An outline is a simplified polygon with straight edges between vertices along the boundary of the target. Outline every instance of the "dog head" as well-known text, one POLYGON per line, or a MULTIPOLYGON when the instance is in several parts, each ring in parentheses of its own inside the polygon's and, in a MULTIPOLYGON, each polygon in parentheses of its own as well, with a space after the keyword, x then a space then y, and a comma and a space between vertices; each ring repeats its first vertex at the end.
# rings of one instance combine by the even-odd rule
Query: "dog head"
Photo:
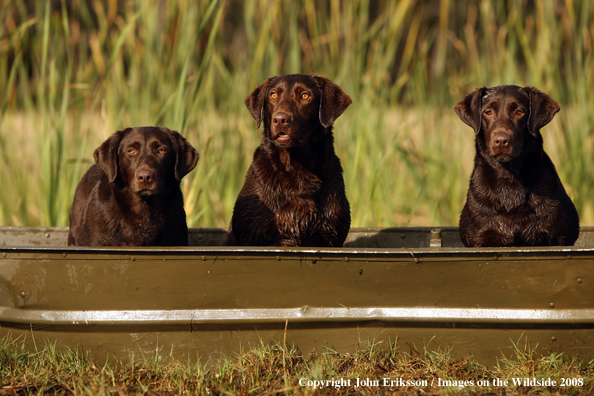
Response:
POLYGON ((340 87, 324 77, 295 74, 271 77, 261 84, 246 98, 245 103, 252 116, 256 121, 258 127, 264 122, 265 132, 271 140, 281 147, 302 147, 313 134, 324 134, 351 103, 350 97, 342 91, 340 87))
POLYGON ((468 95, 455 106, 454 110, 462 121, 473 128, 477 137, 477 142, 482 151, 491 158, 500 163, 508 162, 518 157, 523 153, 529 151, 534 144, 542 145, 542 140, 539 130, 553 119, 560 107, 551 97, 532 87, 521 87, 510 85, 487 88, 480 88, 468 95))
POLYGON ((167 189, 172 180, 177 183, 196 166, 199 156, 195 149, 177 132, 164 127, 141 127, 137 128, 130 128, 114 133, 99 147, 94 152, 94 158, 98 166, 107 176, 111 183, 116 183, 122 188, 128 188, 132 191, 142 196, 149 196, 161 193, 167 189))

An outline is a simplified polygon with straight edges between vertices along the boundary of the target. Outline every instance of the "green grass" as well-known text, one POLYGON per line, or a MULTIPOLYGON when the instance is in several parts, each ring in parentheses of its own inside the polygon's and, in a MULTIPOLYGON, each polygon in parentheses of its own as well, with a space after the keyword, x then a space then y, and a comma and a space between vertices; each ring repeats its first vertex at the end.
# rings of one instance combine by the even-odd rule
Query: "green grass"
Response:
POLYGON ((202 155, 197 168, 182 181, 190 227, 226 227, 260 134, 243 103, 249 92, 271 75, 289 73, 316 73, 334 80, 352 97, 353 103, 335 123, 336 149, 343 163, 348 197, 351 203, 353 226, 456 225, 464 201, 472 164, 473 132, 454 115, 452 106, 477 87, 503 84, 534 85, 560 102, 562 110, 542 131, 546 147, 580 213, 582 225, 594 225, 592 148, 594 88, 593 29, 594 8, 589 1, 542 2, 526 5, 521 0, 437 2, 351 0, 319 2, 304 0, 290 2, 179 0, 162 7, 156 2, 136 1, 114 2, 30 2, 23 0, 0 0, 0 186, 0 225, 67 226, 69 209, 76 185, 92 161, 92 151, 113 132, 130 126, 163 125, 182 132, 202 155))
POLYGON ((275 394, 308 395, 317 394, 386 395, 390 394, 415 395, 423 394, 440 395, 460 394, 521 395, 529 394, 548 395, 588 395, 594 393, 594 361, 587 363, 555 353, 541 355, 534 349, 517 346, 514 358, 501 357, 496 366, 488 367, 476 363, 471 357, 459 359, 452 358, 450 351, 433 351, 427 350, 403 352, 394 344, 364 343, 353 353, 340 353, 328 348, 305 355, 296 347, 279 344, 263 345, 224 359, 216 367, 208 368, 195 359, 179 362, 161 351, 143 359, 126 362, 112 359, 108 364, 94 361, 80 351, 52 345, 39 346, 31 352, 25 348, 25 342, 7 337, 0 341, 0 394, 5 395, 178 395, 182 394, 245 395, 270 395, 275 394), (536 386, 514 385, 513 379, 548 379, 558 381, 556 386, 536 386), (584 384, 568 387, 559 386, 562 378, 569 378, 584 384), (372 385, 356 387, 357 380, 377 380, 381 386, 372 385), (322 389, 312 381, 331 381, 322 389), (401 386, 397 379, 416 382, 401 386), (395 381, 384 384, 384 378, 395 381), (337 382, 345 386, 336 387, 337 382))

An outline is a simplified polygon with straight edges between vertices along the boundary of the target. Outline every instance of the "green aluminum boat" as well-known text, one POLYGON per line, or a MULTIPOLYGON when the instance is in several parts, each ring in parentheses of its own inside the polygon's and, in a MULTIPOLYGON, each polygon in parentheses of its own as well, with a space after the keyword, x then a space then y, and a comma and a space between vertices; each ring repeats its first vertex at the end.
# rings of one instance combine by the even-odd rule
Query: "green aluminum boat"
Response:
POLYGON ((560 352, 586 359, 594 359, 594 228, 584 227, 575 247, 483 248, 463 248, 456 227, 428 228, 352 228, 344 248, 223 247, 224 229, 190 229, 190 247, 118 248, 108 247, 86 248, 66 246, 68 228, 0 227, 0 335, 43 343, 47 341, 82 351, 101 361, 113 356, 122 359, 152 356, 158 349, 179 357, 197 357, 214 365, 220 357, 276 340, 298 346, 303 353, 328 348, 347 353, 368 342, 394 343, 400 350, 414 353, 429 349, 451 350, 455 358, 470 355, 483 364, 493 365, 503 355, 514 356, 514 346, 535 348, 539 353, 560 352))

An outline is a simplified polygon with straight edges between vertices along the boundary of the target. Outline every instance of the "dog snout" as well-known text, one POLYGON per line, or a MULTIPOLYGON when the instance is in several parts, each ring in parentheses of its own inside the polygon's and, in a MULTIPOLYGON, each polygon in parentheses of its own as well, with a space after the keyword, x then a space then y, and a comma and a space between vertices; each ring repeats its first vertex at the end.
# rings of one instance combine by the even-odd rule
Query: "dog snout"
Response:
POLYGON ((493 147, 500 150, 505 149, 509 149, 511 144, 511 137, 508 133, 501 131, 497 131, 493 133, 492 137, 492 141, 493 147))
POLYGON ((275 127, 282 127, 287 126, 289 125, 291 121, 291 117, 288 113, 280 111, 278 112, 277 112, 272 116, 272 120, 275 127))
POLYGON ((148 169, 141 169, 136 173, 137 181, 142 185, 143 185, 147 186, 153 184, 154 180, 155 180, 154 173, 154 172, 148 169))

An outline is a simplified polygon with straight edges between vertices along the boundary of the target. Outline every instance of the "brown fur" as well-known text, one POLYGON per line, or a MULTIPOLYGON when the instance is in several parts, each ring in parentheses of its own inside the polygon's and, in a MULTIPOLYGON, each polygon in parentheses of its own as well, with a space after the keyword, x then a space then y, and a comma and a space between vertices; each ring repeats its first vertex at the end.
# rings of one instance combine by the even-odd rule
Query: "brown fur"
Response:
POLYGON ((165 128, 151 127, 140 127, 116 132, 94 151, 95 163, 83 177, 77 187, 71 209, 68 245, 87 246, 179 246, 188 245, 188 233, 180 183, 181 179, 195 167, 199 157, 195 149, 178 133, 165 128))
POLYGON ((499 86, 491 88, 481 88, 470 94, 457 104, 454 110, 463 121, 475 130, 476 156, 466 202, 460 217, 460 236, 465 246, 536 246, 573 245, 579 234, 579 218, 575 207, 565 191, 552 162, 544 150, 540 129, 551 121, 561 107, 547 95, 532 87, 499 86))
POLYGON ((341 164, 334 151, 332 125, 335 119, 341 115, 352 101, 336 84, 323 77, 303 75, 272 76, 259 86, 246 99, 246 106, 259 126, 263 121, 264 127, 261 144, 256 150, 243 187, 237 199, 225 245, 276 246, 342 246, 350 228, 350 208, 346 197, 341 164))

